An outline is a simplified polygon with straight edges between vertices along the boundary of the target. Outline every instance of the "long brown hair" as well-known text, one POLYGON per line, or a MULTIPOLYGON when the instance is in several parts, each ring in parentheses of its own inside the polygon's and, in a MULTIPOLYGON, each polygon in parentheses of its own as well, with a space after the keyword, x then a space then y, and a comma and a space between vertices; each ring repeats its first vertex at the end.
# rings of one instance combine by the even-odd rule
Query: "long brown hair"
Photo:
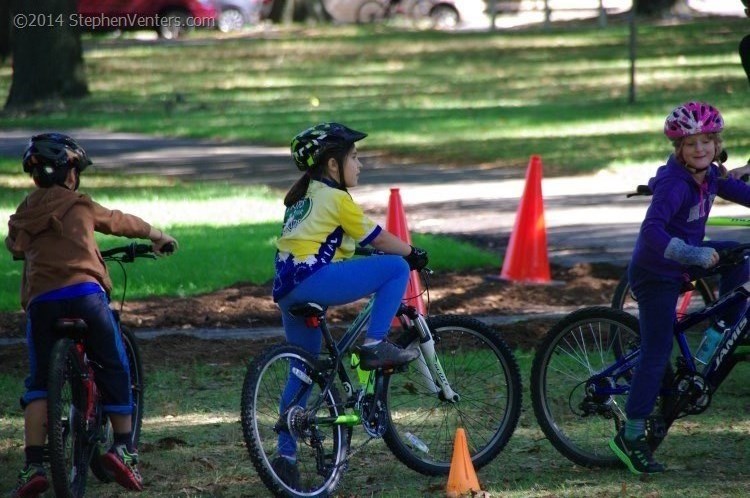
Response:
POLYGON ((335 180, 338 184, 338 188, 347 192, 346 186, 343 182, 343 167, 347 155, 354 145, 350 144, 346 147, 339 147, 331 148, 323 152, 316 162, 316 164, 301 176, 291 187, 285 196, 284 201, 285 207, 289 207, 295 204, 305 196, 309 187, 311 179, 320 180, 323 175, 324 167, 332 157, 337 162, 340 178, 335 180))

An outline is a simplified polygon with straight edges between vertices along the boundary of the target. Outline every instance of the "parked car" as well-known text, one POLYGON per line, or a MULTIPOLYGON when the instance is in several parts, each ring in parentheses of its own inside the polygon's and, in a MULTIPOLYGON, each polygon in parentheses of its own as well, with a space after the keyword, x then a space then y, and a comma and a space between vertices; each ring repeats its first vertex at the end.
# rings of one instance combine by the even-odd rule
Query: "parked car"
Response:
MULTIPOLYGON (((372 6, 377 7, 376 3, 380 3, 384 7, 398 2, 398 6, 391 5, 390 10, 395 11, 400 9, 407 13, 419 16, 428 21, 430 27, 442 29, 453 29, 461 24, 464 4, 473 3, 466 0, 341 0, 323 0, 323 5, 334 21, 346 23, 369 22, 374 19, 365 12, 374 11, 372 6)), ((379 16, 375 15, 375 19, 379 16)))
POLYGON ((212 27, 216 25, 216 11, 213 0, 77 0, 78 23, 80 28, 91 31, 139 30, 147 29, 155 30, 161 38, 174 39, 197 27, 212 27))
POLYGON ((216 0, 216 7, 218 12, 217 25, 218 29, 223 32, 228 32, 240 30, 246 25, 254 25, 267 18, 272 6, 274 0, 216 0))

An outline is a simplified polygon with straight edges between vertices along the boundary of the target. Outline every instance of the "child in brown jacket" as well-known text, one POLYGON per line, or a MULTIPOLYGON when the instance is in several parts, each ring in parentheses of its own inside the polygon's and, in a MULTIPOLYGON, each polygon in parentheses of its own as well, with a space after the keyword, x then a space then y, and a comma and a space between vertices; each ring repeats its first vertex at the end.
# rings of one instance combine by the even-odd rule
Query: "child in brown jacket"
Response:
POLYGON ((151 240, 156 255, 168 244, 176 249, 176 240, 138 217, 103 207, 77 191, 81 174, 91 162, 83 148, 70 137, 56 132, 32 136, 23 158, 23 170, 30 174, 38 188, 28 195, 10 218, 6 247, 14 256, 25 259, 21 287, 21 303, 25 311, 30 369, 21 403, 24 409, 26 462, 12 496, 33 497, 42 493, 50 486, 42 463, 46 438, 48 362, 54 341, 53 326, 58 318, 82 318, 90 328, 87 343, 89 356, 103 369, 97 375, 97 383, 102 393, 104 411, 108 414, 114 433, 114 444, 102 458, 102 465, 111 471, 119 484, 131 490, 142 490, 142 479, 137 468, 138 455, 132 440, 132 405, 129 369, 117 324, 108 303, 112 284, 94 236, 95 232, 151 240))

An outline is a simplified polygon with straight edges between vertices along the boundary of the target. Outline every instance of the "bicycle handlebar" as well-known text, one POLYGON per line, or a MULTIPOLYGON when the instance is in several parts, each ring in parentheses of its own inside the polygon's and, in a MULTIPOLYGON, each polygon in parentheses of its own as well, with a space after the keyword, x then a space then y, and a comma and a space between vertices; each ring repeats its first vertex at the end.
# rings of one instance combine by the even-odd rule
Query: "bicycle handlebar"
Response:
POLYGON ((719 257, 719 263, 711 269, 715 269, 721 267, 735 265, 741 262, 749 256, 750 256, 750 243, 744 243, 736 246, 718 251, 719 257))
POLYGON ((355 250, 354 254, 357 255, 362 256, 385 255, 386 253, 382 251, 366 247, 355 247, 355 250))
MULTIPOLYGON (((355 249, 354 254, 360 256, 367 256, 386 255, 390 254, 383 251, 366 247, 361 247, 357 246, 355 249)), ((433 272, 429 267, 425 267, 417 271, 431 275, 433 272)))
MULTIPOLYGON (((150 244, 140 244, 134 242, 127 245, 111 248, 100 252, 102 256, 105 260, 117 260, 125 262, 133 262, 137 257, 155 258, 153 246, 150 244), (123 256, 121 258, 117 258, 118 254, 123 256)), ((162 253, 171 254, 175 249, 174 244, 170 242, 162 247, 162 253)))

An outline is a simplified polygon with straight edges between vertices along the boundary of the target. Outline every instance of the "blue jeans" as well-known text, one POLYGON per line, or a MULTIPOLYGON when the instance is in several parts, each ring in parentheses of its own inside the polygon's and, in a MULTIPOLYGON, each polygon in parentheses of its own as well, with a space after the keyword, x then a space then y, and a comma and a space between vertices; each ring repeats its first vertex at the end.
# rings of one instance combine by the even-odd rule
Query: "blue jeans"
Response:
MULTIPOLYGON (((287 340, 291 344, 299 346, 316 356, 320 352, 322 344, 321 330, 308 328, 303 318, 292 316, 288 310, 292 305, 308 302, 315 302, 325 307, 350 303, 374 294, 374 299, 369 326, 366 337, 378 340, 385 338, 403 297, 409 277, 409 266, 401 256, 387 255, 385 256, 373 256, 332 263, 322 268, 309 277, 279 301, 287 340)), ((284 413, 292 400, 293 395, 301 389, 301 381, 295 376, 291 374, 280 402, 280 413, 284 413)), ((282 431, 279 436, 279 454, 287 456, 296 455, 296 442, 289 433, 282 431)), ((301 406, 306 406, 307 394, 296 403, 301 406)))
POLYGON ((133 409, 129 365, 118 324, 109 305, 109 299, 104 292, 66 299, 37 302, 32 302, 27 309, 27 337, 30 371, 25 383, 26 391, 22 398, 23 405, 35 400, 47 398, 48 371, 52 347, 59 337, 55 335, 54 324, 58 318, 81 318, 88 324, 88 334, 86 338, 87 353, 93 362, 100 367, 96 370, 96 382, 102 396, 103 408, 106 413, 131 414, 133 409))
MULTIPOLYGON (((661 382, 670 358, 673 345, 673 332, 676 319, 676 306, 684 279, 657 275, 640 267, 631 264, 628 270, 628 276, 632 292, 638 301, 641 344, 639 363, 634 372, 629 395, 625 409, 628 419, 642 419, 648 417, 652 411, 661 386, 661 382)), ((746 260, 743 264, 726 268, 720 272, 719 294, 723 295, 748 281, 750 267, 746 260)), ((724 318, 727 323, 734 323, 744 308, 741 304, 735 309, 729 310, 724 318)), ((711 241, 703 244, 719 250, 737 245, 737 242, 721 242, 711 241)), ((705 276, 710 271, 696 270, 689 275, 691 280, 705 276)))

